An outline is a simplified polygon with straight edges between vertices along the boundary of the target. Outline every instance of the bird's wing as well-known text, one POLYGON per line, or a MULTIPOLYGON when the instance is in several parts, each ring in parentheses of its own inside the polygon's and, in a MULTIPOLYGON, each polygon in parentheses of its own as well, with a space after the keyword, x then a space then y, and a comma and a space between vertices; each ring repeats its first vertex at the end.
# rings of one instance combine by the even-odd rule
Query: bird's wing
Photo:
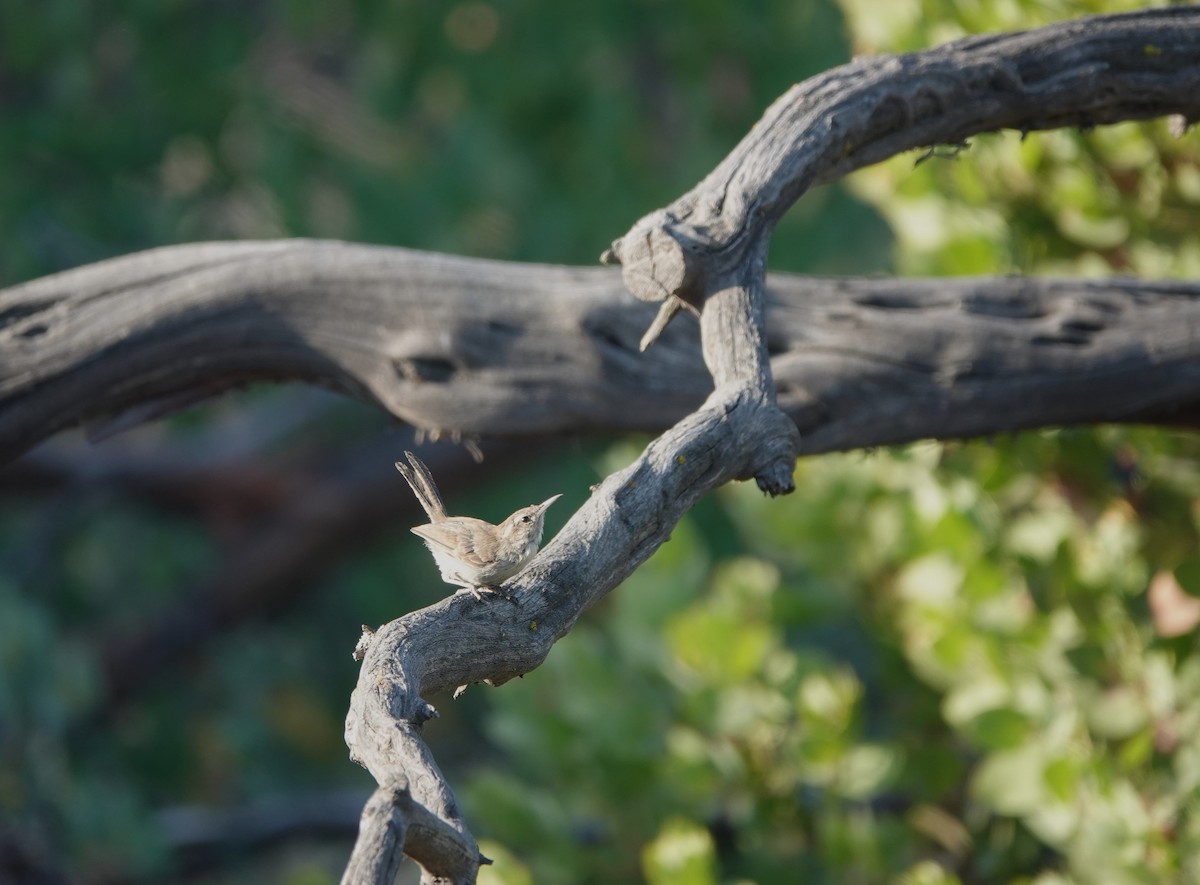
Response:
POLYGON ((493 563, 496 555, 495 542, 492 538, 496 528, 485 521, 467 517, 454 517, 437 523, 417 526, 410 530, 423 539, 431 547, 454 557, 470 566, 481 568, 493 563))
POLYGON ((456 545, 455 537, 440 526, 432 524, 427 524, 414 527, 410 531, 419 536, 432 548, 450 553, 454 552, 456 545))

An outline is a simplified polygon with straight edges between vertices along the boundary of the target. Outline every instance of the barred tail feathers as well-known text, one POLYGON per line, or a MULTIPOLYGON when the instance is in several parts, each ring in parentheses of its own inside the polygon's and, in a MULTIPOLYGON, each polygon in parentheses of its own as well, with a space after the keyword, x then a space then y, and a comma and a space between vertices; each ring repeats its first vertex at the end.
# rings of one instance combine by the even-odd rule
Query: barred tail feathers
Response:
POLYGON ((427 466, 412 452, 404 451, 409 464, 399 461, 394 464, 412 489, 431 522, 435 523, 446 518, 447 514, 443 502, 427 466))

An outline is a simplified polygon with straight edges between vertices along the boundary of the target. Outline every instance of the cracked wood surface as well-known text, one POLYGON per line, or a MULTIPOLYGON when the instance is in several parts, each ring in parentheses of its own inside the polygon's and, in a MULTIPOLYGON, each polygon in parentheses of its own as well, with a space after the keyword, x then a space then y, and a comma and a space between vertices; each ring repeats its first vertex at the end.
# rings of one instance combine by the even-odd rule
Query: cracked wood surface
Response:
MULTIPOLYGON (((257 379, 296 379, 337 389, 379 405, 418 427, 491 436, 662 429, 699 405, 714 387, 699 348, 699 325, 689 317, 674 323, 656 345, 640 355, 637 342, 654 310, 627 295, 616 269, 507 264, 341 242, 296 240, 185 245, 115 259, 1 291, 0 327, 0 454, 12 457, 66 426, 98 421, 132 408, 136 417, 190 393, 212 394, 257 379), (35 337, 24 336, 25 322, 46 327, 35 337)), ((1048 425, 1113 421, 1196 423, 1200 287, 1188 282, 1020 278, 912 279, 815 278, 781 274, 768 277, 765 335, 780 404, 802 431, 801 454, 936 438, 976 436, 1048 425)))

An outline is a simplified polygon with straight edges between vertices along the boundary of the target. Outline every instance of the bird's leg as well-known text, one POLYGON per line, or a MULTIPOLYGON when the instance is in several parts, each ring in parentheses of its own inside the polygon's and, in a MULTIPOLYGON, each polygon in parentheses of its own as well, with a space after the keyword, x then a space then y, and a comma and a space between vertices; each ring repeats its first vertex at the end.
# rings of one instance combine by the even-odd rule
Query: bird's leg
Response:
POLYGON ((461 593, 470 592, 478 601, 483 601, 483 593, 493 594, 515 604, 516 600, 499 585, 484 584, 478 585, 472 585, 462 584, 456 592, 461 593))
POLYGON ((511 594, 504 590, 502 586, 498 585, 486 585, 485 589, 490 592, 500 596, 507 601, 515 605, 516 604, 516 600, 511 594))

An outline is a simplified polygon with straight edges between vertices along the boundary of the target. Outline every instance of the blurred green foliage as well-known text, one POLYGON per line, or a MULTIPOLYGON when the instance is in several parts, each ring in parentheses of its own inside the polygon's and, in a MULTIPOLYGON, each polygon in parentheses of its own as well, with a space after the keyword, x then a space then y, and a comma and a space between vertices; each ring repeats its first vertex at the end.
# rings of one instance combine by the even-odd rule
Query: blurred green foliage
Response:
MULTIPOLYGON (((768 502, 747 486, 725 489, 700 504, 645 567, 579 624, 536 672, 495 692, 473 688, 461 702, 433 698, 443 715, 427 731, 495 865, 481 870, 482 883, 645 881, 649 883, 1147 883, 1200 881, 1200 656, 1200 444, 1182 433, 1104 428, 825 457, 800 463, 795 496, 768 502)), ((673 5, 628 0, 591 7, 535 2, 174 3, 5 4, 0 15, 0 285, 161 243, 225 237, 328 236, 519 260, 590 263, 613 237, 704 175, 787 85, 862 52, 918 50, 956 36, 1138 6, 1142 3, 914 0, 673 5)), ((356 670, 348 655, 361 621, 382 622, 443 592, 417 543, 400 531, 269 621, 229 629, 186 667, 161 674, 113 718, 94 723, 105 644, 162 611, 221 560, 221 538, 143 504, 92 491, 83 497, 0 503, 0 828, 85 882, 169 880, 177 872, 158 810, 175 805, 227 807, 370 782, 345 756, 340 725, 356 670)), ((806 196, 775 235, 772 267, 812 272, 1198 274, 1199 144, 1155 122, 1079 132, 981 136, 953 158, 900 157, 806 196)), ((580 449, 462 509, 501 515, 531 482, 575 494, 636 452, 624 442, 603 453, 580 449)), ((231 863, 205 882, 335 882, 344 847, 325 855, 308 846, 265 862, 231 863)), ((186 416, 162 437, 167 447, 221 420, 223 406, 186 416)), ((352 418, 355 433, 382 433, 380 425, 352 418)))
MULTIPOLYGON (((96 259, 171 242, 242 237, 311 236, 346 238, 490 257, 589 264, 640 215, 674 198, 710 169, 776 96, 793 82, 845 60, 839 13, 831 3, 698 4, 687 13, 653 0, 629 0, 582 7, 529 0, 435 4, 405 0, 357 0, 351 3, 282 0, 242 3, 7 3, 0 11, 0 223, 5 231, 0 286, 96 259)), ((874 213, 835 187, 816 196, 778 231, 777 251, 784 266, 832 271, 884 269, 887 231, 874 213), (833 246, 854 232, 861 238, 857 258, 833 246)))
POLYGON ((1200 475, 1194 440, 1143 430, 1064 431, 970 445, 925 443, 894 452, 824 457, 800 464, 795 495, 772 502, 747 486, 727 489, 684 522, 671 541, 592 618, 563 640, 541 670, 496 695, 488 732, 513 764, 474 776, 466 797, 491 836, 512 850, 524 844, 535 881, 627 881, 641 871, 648 881, 980 882, 1184 882, 1200 874, 1195 797, 1200 783, 1200 659, 1193 653, 1198 610, 1184 635, 1173 635, 1148 614, 1147 587, 1195 559, 1200 475), (731 532, 742 555, 715 557, 707 534, 731 532), (1136 475, 1116 471, 1114 454, 1138 452, 1136 475), (732 522, 702 527, 715 507, 732 522))

